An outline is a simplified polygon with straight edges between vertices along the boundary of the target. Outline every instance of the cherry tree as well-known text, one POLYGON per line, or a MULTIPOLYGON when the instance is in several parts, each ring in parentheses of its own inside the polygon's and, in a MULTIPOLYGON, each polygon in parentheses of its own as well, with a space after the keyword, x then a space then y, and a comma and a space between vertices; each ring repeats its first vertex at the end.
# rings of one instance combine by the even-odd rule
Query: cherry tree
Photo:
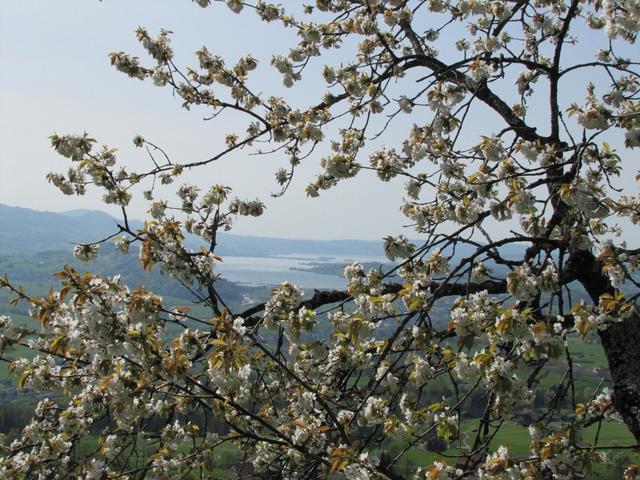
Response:
MULTIPOLYGON (((158 270, 189 288, 211 314, 199 317, 186 308, 170 308, 154 292, 66 267, 58 275, 61 289, 42 298, 29 295, 5 277, 1 283, 17 301, 27 302, 40 326, 35 332, 2 317, 1 357, 10 360, 19 385, 51 393, 53 400, 42 400, 19 437, 3 444, 0 471, 3 478, 211 478, 228 443, 244 455, 244 471, 261 478, 447 479, 452 478, 582 478, 612 448, 636 448, 640 442, 640 336, 635 272, 640 249, 625 242, 636 239, 640 208, 632 160, 640 142, 639 65, 633 45, 640 25, 640 4, 635 0, 320 0, 289 10, 266 2, 197 0, 192 8, 228 8, 240 15, 253 15, 297 34, 297 42, 269 59, 285 86, 296 90, 321 74, 325 90, 302 106, 260 90, 259 59, 247 54, 231 64, 206 47, 196 52, 191 69, 176 66, 169 30, 150 33, 142 26, 134 33, 150 58, 141 59, 121 51, 110 54, 112 67, 135 79, 149 81, 178 95, 186 109, 197 106, 220 118, 229 115, 246 119, 245 130, 225 132, 225 147, 205 159, 180 162, 140 135, 132 141, 152 157, 148 168, 136 169, 89 135, 52 135, 52 148, 72 162, 68 171, 47 178, 66 195, 83 195, 88 188, 101 189, 105 203, 120 206, 123 217, 113 237, 74 247, 77 258, 91 262, 105 242, 114 242, 120 251, 137 250, 143 268, 158 270), (273 156, 277 196, 285 195, 292 181, 308 181, 307 196, 315 198, 343 181, 358 190, 358 176, 375 175, 383 182, 404 182, 397 203, 410 226, 405 235, 384 238, 384 249, 394 268, 368 270, 356 263, 344 267, 347 289, 305 293, 290 282, 276 287, 266 302, 241 311, 230 306, 218 291, 217 233, 231 229, 235 217, 263 215, 263 200, 235 198, 229 185, 188 185, 180 177, 239 151, 273 156), (564 374, 527 426, 530 452, 518 456, 495 440, 501 428, 533 403, 540 380, 552 365, 563 365, 564 374), (577 370, 567 341, 598 338, 608 362, 611 384, 594 387, 585 400, 576 399, 577 370), (590 443, 580 433, 608 419, 623 421, 637 442, 627 446, 590 443), (452 448, 408 473, 400 468, 403 458, 434 437, 452 448), (141 230, 130 226, 129 203, 147 201, 149 217, 141 230), (319 162, 322 172, 315 178, 301 178, 295 170, 302 162, 319 162), (17 344, 33 349, 34 357, 13 359, 17 344), (161 198, 156 185, 176 185, 174 198, 161 198), (193 250, 185 245, 186 232, 198 237, 203 247, 193 250), (442 323, 433 312, 444 303, 448 318, 442 323), (450 392, 434 399, 434 390, 448 384, 450 392), (96 448, 87 448, 88 437, 98 437, 96 448), (571 295, 581 285, 585 295, 571 295)), ((623 474, 638 479, 640 466, 630 464, 623 474)))

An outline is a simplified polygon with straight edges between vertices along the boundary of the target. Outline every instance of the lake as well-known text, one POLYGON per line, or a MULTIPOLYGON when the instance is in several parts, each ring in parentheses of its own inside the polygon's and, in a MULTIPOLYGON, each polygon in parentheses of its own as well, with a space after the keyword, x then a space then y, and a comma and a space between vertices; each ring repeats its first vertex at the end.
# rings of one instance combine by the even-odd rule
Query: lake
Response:
POLYGON ((265 257, 226 256, 215 268, 226 280, 246 285, 278 285, 286 280, 305 289, 344 289, 347 281, 342 277, 301 271, 295 269, 309 267, 311 263, 340 263, 347 264, 355 261, 366 262, 378 262, 383 263, 387 260, 383 257, 338 256, 331 254, 317 254, 311 255, 294 254, 265 257))

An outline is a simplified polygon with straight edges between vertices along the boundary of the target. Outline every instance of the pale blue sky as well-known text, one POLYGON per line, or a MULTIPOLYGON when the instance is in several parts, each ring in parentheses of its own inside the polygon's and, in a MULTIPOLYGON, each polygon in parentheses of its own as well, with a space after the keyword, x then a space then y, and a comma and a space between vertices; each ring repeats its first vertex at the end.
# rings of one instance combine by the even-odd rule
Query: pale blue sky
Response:
MULTIPOLYGON (((203 122, 204 111, 185 111, 170 91, 126 77, 110 66, 107 56, 110 51, 124 50, 147 58, 135 42, 134 29, 142 24, 154 35, 161 26, 174 31, 173 45, 179 65, 194 65, 193 52, 203 46, 231 60, 250 52, 262 61, 255 89, 291 98, 301 106, 317 102, 325 85, 320 81, 305 81, 302 88, 285 89, 268 64, 272 53, 283 53, 296 40, 293 32, 257 22, 254 15, 235 15, 222 5, 203 10, 188 0, 54 0, 0 0, 0 145, 0 202, 42 210, 58 211, 79 208, 104 208, 94 191, 83 197, 65 197, 44 179, 48 171, 64 171, 68 164, 50 148, 48 138, 51 133, 81 133, 86 130, 101 142, 120 149, 120 159, 130 166, 147 161, 141 151, 132 147, 131 138, 138 133, 163 147, 179 162, 202 160, 216 152, 224 135, 235 127, 240 131, 245 122, 234 124, 234 117, 221 122, 203 122)), ((247 234, 304 238, 354 238, 373 239, 402 232, 406 220, 399 211, 402 195, 402 181, 383 183, 367 175, 323 193, 319 199, 307 199, 302 190, 317 172, 322 150, 301 167, 288 194, 273 200, 268 195, 277 189, 272 176, 278 167, 286 166, 284 159, 275 157, 250 157, 241 153, 184 178, 195 183, 222 183, 230 185, 241 198, 260 198, 268 204, 266 214, 258 219, 239 219, 233 232, 247 234)), ((472 112, 470 125, 477 125, 473 140, 490 132, 491 120, 472 112)), ((422 115, 392 129, 387 137, 396 148, 408 122, 427 120, 422 115)), ((143 218, 145 202, 133 202, 131 210, 134 217, 143 218)), ((533 112, 545 105, 534 101, 530 104, 533 112)), ((338 53, 327 61, 337 63, 341 59, 338 53)), ((582 54, 583 50, 576 47, 573 54, 582 54)), ((445 37, 442 41, 444 49, 449 40, 445 37)))
MULTIPOLYGON (((80 133, 86 130, 101 142, 120 148, 120 158, 128 164, 145 161, 142 151, 132 148, 131 139, 137 133, 162 146, 178 161, 202 160, 214 153, 224 135, 220 123, 202 121, 203 111, 184 111, 168 89, 158 89, 150 83, 130 79, 110 66, 107 54, 115 50, 124 50, 145 57, 135 41, 134 29, 143 24, 152 34, 162 27, 174 31, 173 44, 177 61, 183 65, 194 64, 192 53, 204 44, 211 50, 231 60, 249 52, 263 60, 262 90, 284 95, 289 93, 267 64, 273 51, 286 53, 285 45, 296 39, 292 33, 253 20, 253 15, 235 15, 222 5, 203 10, 187 0, 110 0, 102 3, 92 0, 20 1, 0 0, 0 59, 3 65, 0 75, 0 142, 2 146, 0 161, 0 202, 37 209, 58 211, 76 208, 104 208, 93 191, 83 197, 65 197, 44 179, 49 170, 66 170, 67 161, 50 150, 48 136, 52 133, 80 133)), ((301 168, 290 192, 284 198, 272 199, 268 195, 276 189, 273 174, 284 162, 276 158, 249 158, 241 154, 199 172, 198 177, 212 183, 228 183, 240 197, 262 198, 269 208, 261 219, 238 219, 236 233, 276 236, 318 238, 377 238, 392 233, 400 233, 404 218, 398 213, 400 185, 382 185, 373 179, 339 187, 317 199, 307 199, 302 190, 318 170, 317 161, 301 168)), ((136 201, 130 208, 135 217, 143 217, 145 205, 136 201)), ((309 86, 292 92, 303 105, 309 86)), ((319 97, 322 86, 318 81, 310 102, 319 97)))

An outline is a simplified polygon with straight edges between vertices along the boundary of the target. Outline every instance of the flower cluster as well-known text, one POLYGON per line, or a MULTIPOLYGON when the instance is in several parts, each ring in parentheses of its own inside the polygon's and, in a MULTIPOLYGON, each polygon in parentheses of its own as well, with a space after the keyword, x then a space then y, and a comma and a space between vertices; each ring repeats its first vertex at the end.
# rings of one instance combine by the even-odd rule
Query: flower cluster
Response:
POLYGON ((74 247, 73 252, 74 257, 84 262, 88 262, 94 259, 98 256, 100 249, 98 244, 79 244, 74 247))

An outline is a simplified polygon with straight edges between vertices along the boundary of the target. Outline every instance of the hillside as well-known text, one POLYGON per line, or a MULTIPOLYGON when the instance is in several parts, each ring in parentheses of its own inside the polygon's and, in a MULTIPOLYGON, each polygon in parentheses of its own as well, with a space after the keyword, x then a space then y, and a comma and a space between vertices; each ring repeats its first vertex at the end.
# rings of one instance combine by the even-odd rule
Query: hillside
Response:
MULTIPOLYGON (((61 213, 40 211, 0 204, 0 254, 31 254, 44 251, 59 250, 71 251, 73 243, 87 243, 101 239, 117 231, 117 220, 104 212, 92 210, 76 210, 61 213)), ((378 257, 383 255, 382 241, 342 240, 317 240, 258 237, 220 233, 217 254, 225 256, 256 256, 260 257, 299 254, 320 254, 374 256, 378 257)), ((200 243, 197 238, 188 235, 187 240, 193 246, 197 247, 200 243)), ((142 222, 133 220, 130 224, 135 228, 141 228, 142 222)))

